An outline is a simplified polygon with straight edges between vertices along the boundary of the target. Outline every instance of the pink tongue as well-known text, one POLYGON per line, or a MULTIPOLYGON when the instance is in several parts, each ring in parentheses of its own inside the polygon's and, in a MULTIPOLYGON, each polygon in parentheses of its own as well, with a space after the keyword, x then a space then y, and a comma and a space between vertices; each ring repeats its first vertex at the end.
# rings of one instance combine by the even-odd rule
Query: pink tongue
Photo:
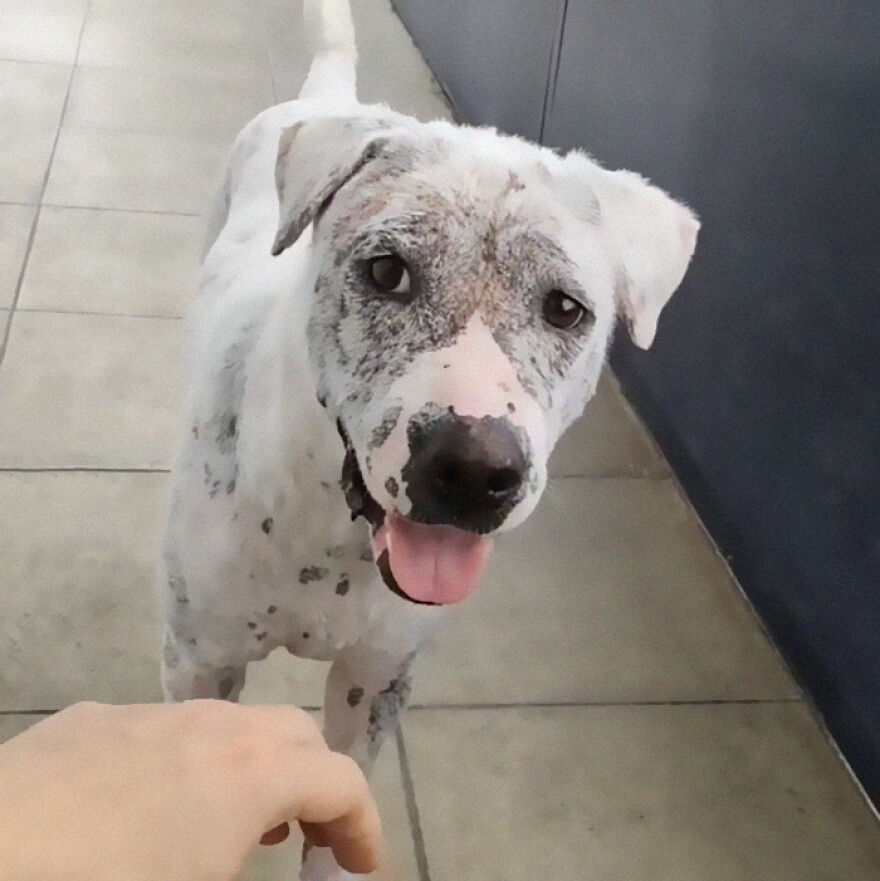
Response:
POLYGON ((485 569, 492 546, 492 540, 449 526, 425 525, 414 523, 392 514, 387 533, 387 541, 390 567, 399 587, 413 600, 442 604, 456 603, 466 598, 476 587, 485 569))

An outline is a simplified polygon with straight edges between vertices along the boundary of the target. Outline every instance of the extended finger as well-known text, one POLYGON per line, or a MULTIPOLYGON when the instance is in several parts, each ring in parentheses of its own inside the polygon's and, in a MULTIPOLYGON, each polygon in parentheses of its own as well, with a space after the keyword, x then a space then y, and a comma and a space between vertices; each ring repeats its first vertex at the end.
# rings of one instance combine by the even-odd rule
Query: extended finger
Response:
POLYGON ((353 760, 346 756, 321 749, 308 757, 298 770, 299 806, 297 816, 310 840, 332 848, 334 855, 341 866, 349 871, 364 873, 372 871, 377 864, 381 842, 381 825, 377 809, 363 774, 353 760))

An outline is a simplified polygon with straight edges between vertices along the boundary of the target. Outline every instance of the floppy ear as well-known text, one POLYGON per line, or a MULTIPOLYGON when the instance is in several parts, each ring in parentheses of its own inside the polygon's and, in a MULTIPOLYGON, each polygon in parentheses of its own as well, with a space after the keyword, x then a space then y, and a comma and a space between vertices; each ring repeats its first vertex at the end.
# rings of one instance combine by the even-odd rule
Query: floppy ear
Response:
POLYGON ((616 284, 619 309, 626 321, 633 341, 643 349, 648 349, 653 341, 660 313, 682 280, 694 250, 700 223, 692 211, 637 174, 629 171, 607 171, 582 153, 572 153, 565 157, 564 163, 587 183, 599 204, 601 225, 608 231, 621 263, 616 284))
POLYGON ((382 120, 332 117, 302 121, 284 130, 280 138, 275 171, 275 177, 280 206, 279 228, 272 249, 273 256, 277 256, 296 241, 309 224, 323 211, 340 188, 370 162, 379 156, 388 139, 379 134, 390 126, 382 120))

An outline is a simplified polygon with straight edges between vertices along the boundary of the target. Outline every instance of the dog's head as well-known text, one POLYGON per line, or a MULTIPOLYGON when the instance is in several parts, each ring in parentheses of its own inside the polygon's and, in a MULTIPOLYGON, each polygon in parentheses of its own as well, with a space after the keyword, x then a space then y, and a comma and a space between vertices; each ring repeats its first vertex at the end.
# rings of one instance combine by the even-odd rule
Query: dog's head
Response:
POLYGON ((470 593, 483 570, 492 533, 520 524, 535 507, 546 484, 548 457, 561 433, 577 417, 594 392, 616 315, 623 315, 638 346, 651 345, 660 311, 681 281, 694 248, 699 223, 691 212, 632 172, 608 172, 578 151, 564 156, 491 130, 354 118, 324 118, 298 123, 282 135, 276 172, 281 221, 273 253, 280 254, 311 224, 314 291, 308 329, 309 351, 321 399, 337 422, 347 448, 342 483, 353 511, 372 521, 375 557, 388 585, 409 598, 421 602, 454 602, 470 593))

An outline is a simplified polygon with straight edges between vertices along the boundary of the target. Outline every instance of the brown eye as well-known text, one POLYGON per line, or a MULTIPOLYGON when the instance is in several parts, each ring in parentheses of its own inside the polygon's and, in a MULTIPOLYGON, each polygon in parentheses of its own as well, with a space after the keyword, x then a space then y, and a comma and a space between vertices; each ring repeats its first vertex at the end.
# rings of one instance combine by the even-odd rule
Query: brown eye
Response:
POLYGON ((376 289, 398 296, 402 299, 408 299, 410 292, 410 276, 405 260, 395 255, 382 255, 371 260, 368 265, 369 276, 376 289))
POLYGON ((544 320, 553 327, 562 330, 570 330, 576 327, 584 318, 587 314, 587 310, 579 303, 561 290, 555 289, 545 294, 542 309, 544 320))

